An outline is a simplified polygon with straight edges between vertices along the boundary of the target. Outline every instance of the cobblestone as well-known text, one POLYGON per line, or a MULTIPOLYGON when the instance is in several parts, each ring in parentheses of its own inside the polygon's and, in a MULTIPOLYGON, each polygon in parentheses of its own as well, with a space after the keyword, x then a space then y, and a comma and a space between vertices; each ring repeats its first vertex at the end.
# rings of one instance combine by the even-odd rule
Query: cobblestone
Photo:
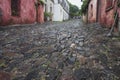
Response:
POLYGON ((110 38, 105 36, 108 32, 109 30, 105 28, 102 28, 98 23, 86 25, 87 24, 85 24, 81 22, 83 21, 75 19, 77 20, 72 20, 64 22, 48 22, 43 24, 39 24, 29 25, 3 27, 0 31, 0 72, 0 77, 4 75, 5 77, 6 75, 8 79, 10 76, 12 80, 120 80, 120 49, 119 45, 120 47, 119 41, 120 43, 120 37, 114 37, 110 38), (8 73, 11 74, 9 73, 13 74, 9 76, 8 73))

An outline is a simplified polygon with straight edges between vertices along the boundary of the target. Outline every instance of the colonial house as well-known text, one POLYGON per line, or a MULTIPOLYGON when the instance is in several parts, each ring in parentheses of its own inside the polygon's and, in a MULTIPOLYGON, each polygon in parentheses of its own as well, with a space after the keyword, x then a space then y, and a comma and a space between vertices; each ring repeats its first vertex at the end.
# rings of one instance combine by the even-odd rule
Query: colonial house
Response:
POLYGON ((69 5, 67 1, 68 0, 54 0, 54 8, 53 21, 61 21, 69 19, 69 5))
POLYGON ((46 13, 50 15, 52 16, 46 17, 48 21, 51 20, 52 21, 53 20, 54 8, 54 0, 45 0, 45 13, 46 13))
MULTIPOLYGON (((88 12, 87 19, 89 23, 96 22, 98 22, 102 25, 107 27, 110 28, 116 23, 118 23, 118 19, 120 19, 120 6, 117 5, 120 5, 120 0, 89 0, 88 5, 88 10, 87 14, 88 12), (118 16, 116 19, 115 16, 117 12, 118 16)), ((117 26, 114 30, 117 31, 119 30, 118 27, 117 25, 114 26, 117 26)))
POLYGON ((44 21, 44 19, 43 6, 44 8, 43 4, 43 0, 0 0, 0 25, 4 25, 15 24, 24 24, 38 22, 43 23, 44 21))

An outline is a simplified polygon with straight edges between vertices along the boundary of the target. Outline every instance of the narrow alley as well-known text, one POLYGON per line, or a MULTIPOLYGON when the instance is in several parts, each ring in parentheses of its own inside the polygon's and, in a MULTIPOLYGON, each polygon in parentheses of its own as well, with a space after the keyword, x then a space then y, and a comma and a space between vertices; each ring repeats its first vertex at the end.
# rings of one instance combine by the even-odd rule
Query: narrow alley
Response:
POLYGON ((106 28, 102 27, 97 23, 87 24, 87 25, 83 23, 81 19, 73 19, 75 20, 71 20, 62 22, 47 22, 43 24, 22 25, 10 26, 0 28, 0 74, 6 76, 6 80, 10 80, 9 77, 13 80, 120 80, 120 37, 109 37, 105 36, 109 33, 110 30, 106 28))

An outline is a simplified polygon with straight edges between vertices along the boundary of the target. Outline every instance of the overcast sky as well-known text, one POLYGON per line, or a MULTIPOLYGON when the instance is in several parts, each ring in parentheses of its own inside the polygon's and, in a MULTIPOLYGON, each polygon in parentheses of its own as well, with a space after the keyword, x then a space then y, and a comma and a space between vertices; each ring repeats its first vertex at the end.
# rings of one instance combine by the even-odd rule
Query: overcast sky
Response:
POLYGON ((79 7, 80 8, 82 4, 81 0, 68 0, 69 2, 79 7))

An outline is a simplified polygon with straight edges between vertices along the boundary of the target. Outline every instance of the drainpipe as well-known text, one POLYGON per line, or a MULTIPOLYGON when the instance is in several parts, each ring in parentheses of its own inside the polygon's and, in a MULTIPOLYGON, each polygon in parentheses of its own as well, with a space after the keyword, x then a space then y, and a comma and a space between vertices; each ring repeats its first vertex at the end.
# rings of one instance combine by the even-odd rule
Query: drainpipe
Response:
POLYGON ((114 29, 114 27, 116 23, 118 15, 116 12, 114 23, 112 26, 111 30, 110 31, 107 35, 107 36, 111 36, 114 29))

